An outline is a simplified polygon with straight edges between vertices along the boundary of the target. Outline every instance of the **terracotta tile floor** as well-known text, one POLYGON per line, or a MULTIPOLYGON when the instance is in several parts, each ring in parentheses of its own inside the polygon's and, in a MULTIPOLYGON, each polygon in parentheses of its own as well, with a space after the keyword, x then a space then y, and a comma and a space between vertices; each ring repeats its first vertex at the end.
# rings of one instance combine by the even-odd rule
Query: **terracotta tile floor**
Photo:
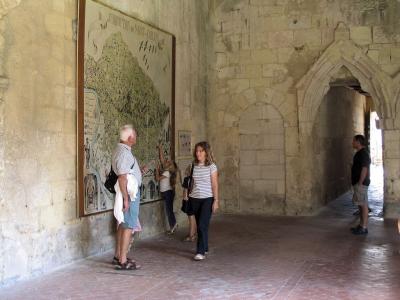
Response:
POLYGON ((210 253, 206 261, 200 262, 191 261, 195 244, 180 242, 184 235, 183 228, 174 236, 165 236, 139 241, 133 252, 135 258, 143 264, 143 270, 122 272, 115 271, 109 263, 112 253, 88 259, 50 274, 0 290, 0 299, 221 299, 400 299, 400 242, 395 221, 382 221, 374 205, 374 215, 370 222, 370 233, 367 237, 353 236, 348 229, 354 221, 352 214, 354 210, 347 196, 335 201, 317 217, 273 217, 251 216, 217 216, 213 218, 210 234, 210 253))

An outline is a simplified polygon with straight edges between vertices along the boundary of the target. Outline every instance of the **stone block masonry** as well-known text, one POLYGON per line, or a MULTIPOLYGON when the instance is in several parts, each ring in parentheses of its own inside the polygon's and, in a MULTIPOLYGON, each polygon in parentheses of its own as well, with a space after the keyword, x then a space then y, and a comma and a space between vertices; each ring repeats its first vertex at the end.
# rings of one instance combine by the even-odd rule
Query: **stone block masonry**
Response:
MULTIPOLYGON (((47 272, 62 265, 88 256, 106 251, 114 247, 115 224, 111 212, 84 218, 77 218, 76 177, 76 38, 77 1, 67 0, 32 1, 4 0, 0 6, 0 286, 47 272)), ((189 1, 183 5, 181 1, 115 1, 101 0, 106 4, 175 35, 177 49, 175 106, 176 111, 175 130, 191 130, 193 142, 206 137, 205 116, 207 85, 207 43, 206 27, 208 23, 207 5, 198 1, 189 1)), ((143 226, 142 238, 158 234, 166 229, 163 202, 157 202, 142 206, 141 219, 143 226)), ((178 221, 186 221, 186 216, 178 213, 178 221)), ((245 67, 245 74, 252 71, 245 67)), ((177 160, 188 159, 177 156, 177 160)))
MULTIPOLYGON (((324 115, 317 111, 330 88, 330 81, 337 77, 342 68, 348 68, 349 77, 359 81, 363 90, 369 92, 373 99, 375 108, 384 125, 384 150, 386 162, 385 190, 386 216, 398 215, 393 203, 398 203, 400 195, 392 182, 398 182, 394 171, 400 167, 398 135, 400 115, 397 108, 400 96, 398 88, 400 66, 399 29, 400 4, 389 0, 374 2, 340 0, 336 1, 299 1, 239 0, 232 6, 229 1, 215 2, 211 12, 214 23, 227 22, 226 31, 210 33, 210 39, 219 49, 210 48, 208 61, 213 62, 216 55, 225 59, 218 59, 218 69, 222 70, 223 76, 210 72, 207 111, 218 119, 209 119, 208 132, 211 140, 224 141, 215 151, 216 158, 228 155, 233 163, 229 165, 229 172, 240 175, 228 179, 224 177, 221 183, 221 196, 227 211, 242 212, 247 203, 252 206, 251 212, 261 211, 271 213, 275 208, 258 202, 252 198, 276 199, 269 192, 260 190, 261 182, 275 180, 277 188, 269 183, 264 183, 284 198, 286 213, 298 215, 314 214, 325 204, 328 198, 336 196, 337 191, 329 191, 324 195, 325 188, 321 188, 318 168, 314 167, 312 152, 320 146, 313 146, 314 138, 311 134, 318 118, 323 118, 323 122, 335 119, 330 109, 324 115), (263 119, 257 112, 264 106, 276 111, 281 123, 272 122, 270 118, 263 119), (237 191, 223 187, 228 186, 241 186, 237 191), (220 48, 220 40, 231 41, 220 48), (257 193, 251 193, 257 185, 257 193), (227 99, 223 103, 217 99, 227 99)), ((357 127, 361 120, 353 120, 357 127)), ((352 119, 353 115, 349 113, 346 118, 352 119)), ((211 62, 210 71, 215 68, 211 62)), ((344 101, 339 97, 335 101, 344 101)))

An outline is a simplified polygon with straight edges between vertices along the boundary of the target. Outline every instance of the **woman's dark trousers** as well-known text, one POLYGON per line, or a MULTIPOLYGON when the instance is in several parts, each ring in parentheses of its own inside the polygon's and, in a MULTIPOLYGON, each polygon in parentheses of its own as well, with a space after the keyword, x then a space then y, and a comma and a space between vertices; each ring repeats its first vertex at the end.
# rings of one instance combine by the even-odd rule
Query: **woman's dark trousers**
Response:
POLYGON ((194 198, 190 198, 191 204, 195 217, 197 225, 197 254, 201 254, 204 255, 208 250, 208 235, 209 225, 212 213, 212 207, 214 200, 213 196, 209 198, 200 199, 194 198))
POLYGON ((176 223, 176 219, 174 214, 173 207, 174 198, 175 194, 173 190, 169 190, 165 192, 163 192, 161 193, 163 200, 164 198, 165 204, 165 209, 167 216, 170 228, 172 228, 174 227, 176 223))

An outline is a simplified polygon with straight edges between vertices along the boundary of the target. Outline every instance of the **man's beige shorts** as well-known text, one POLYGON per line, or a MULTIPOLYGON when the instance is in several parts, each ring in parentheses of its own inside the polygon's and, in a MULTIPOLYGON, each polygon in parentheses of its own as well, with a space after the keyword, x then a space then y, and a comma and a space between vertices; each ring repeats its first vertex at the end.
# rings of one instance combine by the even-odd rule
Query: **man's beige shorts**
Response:
POLYGON ((368 205, 368 186, 362 185, 358 185, 358 184, 353 186, 353 199, 352 199, 354 204, 357 205, 361 206, 368 205))

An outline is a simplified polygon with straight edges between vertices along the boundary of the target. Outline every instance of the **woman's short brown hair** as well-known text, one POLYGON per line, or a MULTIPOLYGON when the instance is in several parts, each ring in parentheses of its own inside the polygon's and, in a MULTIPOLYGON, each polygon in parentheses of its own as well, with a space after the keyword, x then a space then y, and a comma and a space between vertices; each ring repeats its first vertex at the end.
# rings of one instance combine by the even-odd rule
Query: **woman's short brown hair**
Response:
POLYGON ((197 143, 194 148, 193 155, 195 163, 198 164, 199 162, 196 155, 196 151, 198 147, 201 147, 206 153, 205 165, 210 165, 215 162, 210 144, 206 141, 202 141, 202 142, 197 143))

